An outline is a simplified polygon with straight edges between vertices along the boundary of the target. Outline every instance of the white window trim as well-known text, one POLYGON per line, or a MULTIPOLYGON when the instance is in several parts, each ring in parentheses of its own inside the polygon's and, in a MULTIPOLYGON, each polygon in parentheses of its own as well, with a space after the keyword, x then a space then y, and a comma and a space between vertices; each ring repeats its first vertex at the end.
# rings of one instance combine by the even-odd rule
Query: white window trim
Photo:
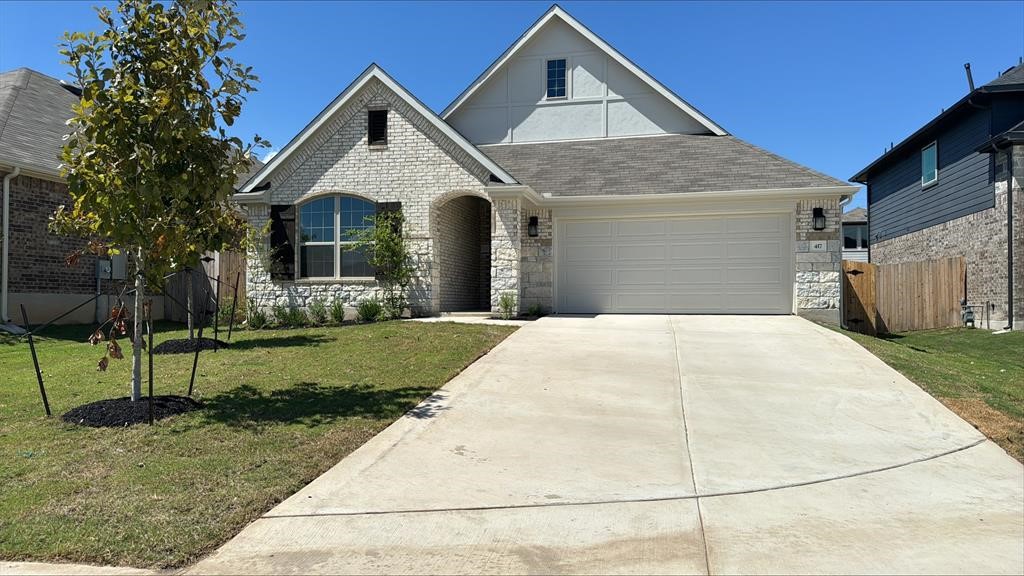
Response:
MULTIPOLYGON (((306 242, 302 240, 302 209, 305 205, 318 200, 323 200, 324 196, 318 196, 300 204, 296 208, 297 213, 295 223, 299 249, 295 251, 296 267, 296 280, 305 282, 330 281, 370 281, 376 279, 371 276, 341 276, 341 249, 346 246, 354 246, 357 242, 353 240, 341 240, 341 199, 346 195, 330 195, 334 202, 333 216, 334 222, 334 239, 330 241, 306 242), (305 276, 301 274, 302 270, 301 249, 305 246, 333 246, 333 262, 334 268, 332 276, 305 276)), ((357 196, 348 196, 364 202, 370 202, 357 196)))
POLYGON ((551 57, 546 57, 541 59, 542 67, 542 83, 543 87, 544 101, 557 102, 570 100, 571 89, 572 61, 569 56, 555 56, 551 57), (548 61, 565 60, 565 96, 548 97, 547 83, 548 79, 547 74, 548 61))
POLYGON ((920 177, 922 188, 927 188, 934 185, 938 182, 939 178, 938 156, 937 141, 933 141, 921 149, 921 154, 922 166, 923 164, 923 159, 925 151, 934 146, 935 152, 935 175, 933 179, 926 181, 924 180, 923 165, 922 168, 922 173, 920 177))

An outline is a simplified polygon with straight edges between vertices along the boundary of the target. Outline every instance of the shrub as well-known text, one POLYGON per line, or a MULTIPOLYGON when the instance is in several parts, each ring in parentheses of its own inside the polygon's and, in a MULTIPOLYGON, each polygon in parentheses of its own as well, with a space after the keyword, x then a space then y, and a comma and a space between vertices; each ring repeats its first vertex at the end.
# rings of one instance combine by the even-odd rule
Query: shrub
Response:
POLYGON ((327 324, 329 317, 327 308, 325 302, 320 298, 313 298, 309 304, 308 309, 309 321, 312 326, 322 326, 327 324))
POLYGON ((404 234, 404 215, 399 211, 379 212, 372 217, 373 226, 362 230, 355 235, 356 246, 367 253, 367 261, 374 269, 381 296, 388 318, 399 318, 407 305, 407 291, 412 279, 414 270, 406 238, 404 234))
MULTIPOLYGON (((234 301, 233 297, 229 296, 221 300, 218 313, 218 320, 219 324, 225 326, 231 324, 231 318, 232 308, 234 301)), ((246 301, 239 301, 234 310, 234 324, 238 325, 247 319, 246 308, 246 301)))
POLYGON ((504 292, 499 296, 498 303, 499 314, 502 319, 508 320, 514 318, 516 306, 516 295, 511 292, 504 292))
POLYGON ((329 311, 330 316, 332 321, 338 324, 343 324, 345 317, 345 309, 343 303, 339 300, 335 300, 332 304, 329 311))
POLYGON ((527 315, 533 317, 539 317, 544 315, 545 313, 544 307, 538 303, 534 303, 529 307, 527 311, 527 315))
POLYGON ((384 308, 376 298, 360 301, 357 307, 358 317, 359 321, 364 322, 374 322, 381 319, 384 308))
POLYGON ((279 326, 284 327, 301 327, 306 326, 309 322, 308 316, 303 309, 293 306, 287 307, 275 304, 272 308, 272 314, 274 318, 274 323, 279 326))
POLYGON ((262 308, 258 306, 255 299, 250 298, 245 309, 245 317, 248 328, 258 330, 266 328, 269 323, 268 315, 262 308))

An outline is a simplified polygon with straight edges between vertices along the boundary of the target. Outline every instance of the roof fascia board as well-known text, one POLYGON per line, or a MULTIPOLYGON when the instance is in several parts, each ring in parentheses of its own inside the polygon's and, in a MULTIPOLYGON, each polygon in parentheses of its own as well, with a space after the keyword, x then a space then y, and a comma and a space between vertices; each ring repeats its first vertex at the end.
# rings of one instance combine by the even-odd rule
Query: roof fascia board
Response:
POLYGON ((541 197, 540 206, 547 207, 610 204, 674 202, 696 202, 710 200, 767 200, 819 198, 838 197, 852 197, 860 188, 856 186, 833 186, 825 187, 723 191, 713 191, 682 193, 648 194, 644 195, 569 196, 559 197, 545 195, 541 197))
POLYGON ((20 175, 30 177, 52 181, 60 183, 66 183, 66 179, 58 172, 30 166, 19 162, 12 162, 5 160, 0 160, 0 170, 10 173, 16 167, 20 167, 21 171, 20 175))
POLYGON ((720 136, 728 134, 725 130, 627 58, 556 4, 555 4, 539 19, 511 46, 442 112, 441 117, 446 120, 452 114, 464 103, 540 30, 553 18, 557 16, 563 21, 644 82, 657 92, 715 134, 720 136))
MULTIPOLYGON (((347 87, 276 155, 255 174, 249 180, 233 198, 243 199, 242 202, 252 202, 240 194, 248 194, 262 181, 268 177, 278 168, 311 136, 334 116, 351 98, 373 78, 379 80, 422 115, 433 125, 457 144, 479 163, 487 168, 496 176, 506 182, 513 183, 517 181, 492 160, 477 149, 467 140, 393 79, 376 64, 372 64, 347 87)), ((258 193, 263 195, 266 191, 258 193)))

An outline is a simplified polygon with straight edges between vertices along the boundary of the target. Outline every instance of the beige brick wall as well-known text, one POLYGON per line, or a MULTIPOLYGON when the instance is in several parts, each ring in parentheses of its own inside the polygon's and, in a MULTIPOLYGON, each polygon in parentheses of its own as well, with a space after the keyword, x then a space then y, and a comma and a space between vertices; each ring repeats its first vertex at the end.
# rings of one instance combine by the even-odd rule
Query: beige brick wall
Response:
MULTIPOLYGON (((434 288, 439 272, 433 266, 433 255, 438 248, 431 232, 431 219, 435 208, 452 198, 469 194, 483 196, 489 172, 379 81, 373 80, 357 93, 341 111, 289 157, 271 178, 270 204, 296 203, 320 194, 351 194, 373 201, 401 201, 416 271, 410 299, 416 313, 434 313, 440 308, 440 294, 434 288), (366 140, 367 109, 388 107, 388 144, 384 147, 369 147, 366 140)), ((378 293, 374 283, 326 279, 273 282, 258 265, 251 265, 247 277, 249 294, 264 298, 266 303, 306 307, 312 297, 353 303, 378 293)), ((268 206, 248 206, 251 222, 258 227, 268 219, 268 206)))
MULTIPOLYGON (((876 264, 891 264, 960 256, 965 258, 967 265, 967 292, 969 305, 983 305, 988 302, 992 321, 1003 322, 1007 319, 1007 295, 1009 270, 1007 264, 1007 183, 1009 154, 998 153, 995 160, 994 207, 894 238, 871 244, 871 261, 876 264)), ((1024 235, 1024 210, 1022 206, 1021 182, 1024 177, 1024 147, 1017 146, 1014 153, 1014 227, 1015 275, 1014 294, 1016 313, 1015 318, 1024 317, 1024 296, 1019 295, 1024 289, 1024 235)))
POLYGON ((436 209, 437 264, 440 270, 440 312, 489 310, 490 291, 490 205, 488 201, 472 196, 462 196, 449 201, 436 209))
POLYGON ((540 306, 543 312, 550 312, 553 308, 553 265, 552 242, 552 225, 551 210, 526 209, 522 211, 520 227, 526 233, 530 216, 538 217, 538 237, 531 237, 524 232, 521 247, 522 311, 527 311, 533 306, 540 306))
POLYGON ((819 199, 798 201, 795 217, 795 230, 796 290, 797 308, 801 310, 814 309, 834 309, 839 307, 841 262, 842 256, 840 231, 841 209, 838 199, 819 199), (818 232, 813 229, 813 210, 816 206, 823 208, 826 219, 826 228, 818 232), (816 241, 825 243, 825 251, 811 251, 811 245, 816 241))

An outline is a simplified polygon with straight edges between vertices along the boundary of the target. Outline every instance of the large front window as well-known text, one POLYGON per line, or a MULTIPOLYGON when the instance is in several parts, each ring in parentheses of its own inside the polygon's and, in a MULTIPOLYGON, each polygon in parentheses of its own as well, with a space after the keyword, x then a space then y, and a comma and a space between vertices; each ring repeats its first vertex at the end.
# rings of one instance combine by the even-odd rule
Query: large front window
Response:
POLYGON ((345 196, 332 196, 311 201, 301 206, 299 226, 300 250, 300 276, 307 278, 370 278, 374 276, 374 271, 367 261, 367 256, 363 250, 355 247, 356 236, 362 230, 372 228, 375 204, 358 198, 345 196))

